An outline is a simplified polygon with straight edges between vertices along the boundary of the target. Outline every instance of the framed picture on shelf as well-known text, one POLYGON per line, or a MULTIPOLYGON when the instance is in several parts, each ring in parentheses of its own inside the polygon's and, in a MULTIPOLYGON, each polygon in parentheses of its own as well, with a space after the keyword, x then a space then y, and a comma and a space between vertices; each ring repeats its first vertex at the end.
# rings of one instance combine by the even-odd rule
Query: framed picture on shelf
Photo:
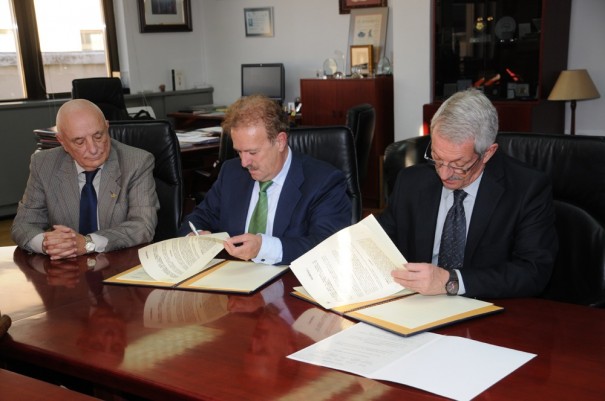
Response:
MULTIPOLYGON (((384 55, 384 49, 386 41, 386 36, 388 17, 388 7, 376 7, 372 8, 352 9, 350 16, 349 41, 349 46, 372 45, 373 53, 373 60, 380 60, 384 55)), ((352 66, 350 56, 348 65, 352 66)))
POLYGON ((246 37, 274 37, 273 8, 274 7, 263 7, 261 8, 245 8, 244 11, 245 27, 246 37))
POLYGON ((350 49, 351 71, 352 75, 360 74, 363 75, 371 75, 373 72, 373 45, 352 45, 350 49))
POLYGON ((191 0, 138 0, 138 5, 140 29, 140 33, 163 32, 183 32, 192 31, 191 6, 191 0))
POLYGON ((360 8, 377 7, 387 7, 387 0, 339 0, 339 14, 349 14, 352 9, 360 8))

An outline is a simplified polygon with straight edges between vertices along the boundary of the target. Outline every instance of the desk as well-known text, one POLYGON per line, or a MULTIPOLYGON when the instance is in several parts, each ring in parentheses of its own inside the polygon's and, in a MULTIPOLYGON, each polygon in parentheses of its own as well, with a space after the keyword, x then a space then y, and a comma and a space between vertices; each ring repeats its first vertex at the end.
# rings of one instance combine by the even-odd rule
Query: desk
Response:
POLYGON ((173 113, 168 113, 167 117, 173 119, 175 129, 184 130, 190 130, 199 128, 203 128, 222 125, 221 124, 224 119, 224 113, 198 114, 187 112, 175 112, 173 113))
POLYGON ((58 400, 81 401, 94 401, 99 399, 87 396, 67 389, 62 387, 11 372, 6 370, 0 369, 0 392, 2 399, 14 401, 39 401, 58 400))
MULTIPOLYGON (((90 382, 105 391, 121 394, 125 391, 147 399, 158 400, 176 399, 249 400, 434 400, 443 398, 406 386, 367 379, 350 374, 286 359, 287 355, 316 341, 301 332, 314 333, 313 326, 303 320, 311 314, 318 321, 340 329, 348 320, 288 295, 292 286, 299 284, 290 272, 263 290, 275 296, 273 302, 263 306, 259 295, 239 296, 121 286, 99 286, 100 280, 137 263, 136 249, 129 249, 97 256, 97 268, 106 267, 91 274, 87 269, 86 256, 75 259, 72 269, 50 267, 47 257, 28 255, 12 247, 0 248, 0 307, 14 319, 9 332, 0 342, 0 358, 8 367, 28 365, 38 370, 51 371, 90 382), (157 325, 145 320, 144 309, 156 295, 191 297, 190 306, 202 301, 206 308, 202 318, 187 317, 171 324, 157 325), (102 293, 105 302, 94 301, 102 293)), ((605 392, 605 310, 596 309, 538 299, 497 300, 506 309, 503 313, 464 322, 437 330, 441 334, 456 335, 537 354, 533 359, 480 395, 477 400, 567 399, 602 400, 605 392)))

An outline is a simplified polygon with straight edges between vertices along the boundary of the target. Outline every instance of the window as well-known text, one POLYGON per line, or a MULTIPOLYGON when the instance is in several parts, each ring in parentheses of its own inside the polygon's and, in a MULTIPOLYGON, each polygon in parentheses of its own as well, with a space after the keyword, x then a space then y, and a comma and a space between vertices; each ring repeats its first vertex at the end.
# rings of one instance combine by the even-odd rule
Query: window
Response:
POLYGON ((113 0, 0 0, 0 101, 28 99, 33 100, 69 96, 72 80, 78 78, 110 76, 112 71, 119 71, 113 9, 113 0))

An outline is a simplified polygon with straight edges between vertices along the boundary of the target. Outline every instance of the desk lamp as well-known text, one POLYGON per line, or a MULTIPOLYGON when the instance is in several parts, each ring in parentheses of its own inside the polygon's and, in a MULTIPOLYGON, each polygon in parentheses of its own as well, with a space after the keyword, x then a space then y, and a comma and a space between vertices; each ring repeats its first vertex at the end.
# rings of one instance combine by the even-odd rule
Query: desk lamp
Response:
POLYGON ((597 90, 586 69, 579 69, 575 70, 565 70, 561 72, 547 100, 560 101, 571 101, 571 119, 570 134, 575 136, 575 113, 577 100, 585 100, 599 98, 600 94, 597 90))

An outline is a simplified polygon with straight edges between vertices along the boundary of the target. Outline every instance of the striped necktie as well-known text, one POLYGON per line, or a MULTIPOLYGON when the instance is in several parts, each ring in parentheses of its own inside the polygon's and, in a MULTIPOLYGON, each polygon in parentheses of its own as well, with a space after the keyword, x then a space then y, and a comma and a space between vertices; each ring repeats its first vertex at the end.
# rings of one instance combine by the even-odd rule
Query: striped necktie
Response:
POLYGON ((466 238, 466 220, 463 202, 468 193, 462 190, 454 190, 454 203, 448 212, 444 223, 440 246, 438 262, 439 266, 448 270, 462 268, 464 259, 464 253, 466 238))

